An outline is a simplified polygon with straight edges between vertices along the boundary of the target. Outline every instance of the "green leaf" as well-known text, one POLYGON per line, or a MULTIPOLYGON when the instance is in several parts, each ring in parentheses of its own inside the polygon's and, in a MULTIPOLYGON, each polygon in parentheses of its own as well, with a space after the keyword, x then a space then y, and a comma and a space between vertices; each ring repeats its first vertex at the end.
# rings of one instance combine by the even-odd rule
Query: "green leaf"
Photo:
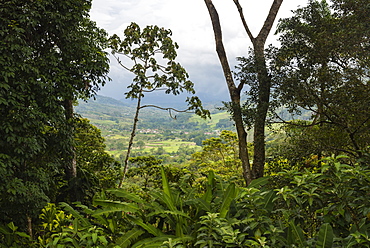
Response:
POLYGON ((121 237, 118 239, 117 240, 115 245, 117 245, 122 248, 130 247, 130 246, 138 237, 144 233, 144 231, 140 229, 136 228, 133 229, 127 232, 121 237))
POLYGON ((200 198, 196 199, 187 201, 187 203, 192 203, 196 205, 197 207, 198 205, 198 211, 201 210, 203 210, 207 212, 211 212, 211 208, 210 203, 207 202, 203 199, 200 198))
POLYGON ((94 244, 96 243, 98 238, 98 234, 96 233, 92 233, 91 237, 92 235, 92 240, 94 244))
POLYGON ((295 224, 292 220, 289 224, 288 236, 289 234, 290 238, 287 239, 289 240, 293 243, 294 243, 298 242, 299 246, 300 247, 304 247, 304 235, 302 230, 300 226, 295 225, 295 224))
POLYGON ((275 191, 270 191, 264 198, 264 204, 263 208, 269 211, 270 213, 272 210, 274 205, 273 201, 274 197, 275 199, 276 193, 275 191))
POLYGON ((270 178, 270 176, 265 176, 267 177, 262 177, 252 180, 252 182, 247 186, 250 188, 258 188, 259 186, 263 186, 267 184, 269 182, 270 178))
POLYGON ((152 225, 150 224, 145 224, 141 219, 133 217, 128 215, 127 218, 136 224, 140 226, 148 232, 153 235, 157 237, 163 236, 164 234, 158 229, 152 225))
POLYGON ((162 244, 170 238, 175 238, 175 236, 165 235, 161 235, 163 236, 157 237, 144 239, 139 241, 132 246, 132 248, 137 248, 141 247, 150 248, 155 248, 162 247, 162 244))
POLYGON ((175 206, 173 201, 171 197, 170 198, 167 194, 160 192, 151 192, 151 194, 154 198, 163 202, 167 207, 169 209, 173 211, 176 211, 177 209, 175 206))
POLYGON ((128 200, 133 201, 140 204, 140 203, 144 204, 145 202, 140 198, 136 195, 129 193, 123 189, 111 189, 106 191, 115 195, 115 196, 124 198, 128 200))
POLYGON ((91 226, 91 223, 85 218, 77 211, 74 209, 68 204, 64 202, 62 202, 61 201, 60 206, 64 208, 66 212, 70 213, 74 217, 80 221, 83 226, 91 226))
POLYGON ((213 195, 212 194, 213 189, 215 184, 215 176, 213 170, 209 171, 208 180, 208 182, 206 186, 207 188, 205 193, 201 198, 208 204, 210 204, 212 200, 213 195))
POLYGON ((170 187, 169 186, 167 178, 165 174, 165 172, 163 167, 162 165, 161 170, 162 179, 163 189, 164 193, 171 198, 172 198, 171 191, 170 187))
POLYGON ((227 188, 226 191, 223 196, 223 200, 220 209, 220 216, 221 218, 225 218, 229 210, 230 205, 232 201, 235 197, 236 190, 235 189, 235 185, 234 183, 230 183, 227 188))
POLYGON ((108 200, 102 200, 96 199, 93 203, 105 207, 102 209, 98 209, 100 210, 95 211, 93 215, 100 215, 108 213, 119 212, 136 212, 141 209, 136 205, 137 204, 123 202, 108 200))
POLYGON ((331 248, 333 244, 334 235, 333 234, 333 230, 330 224, 328 223, 324 223, 320 228, 318 235, 318 240, 316 246, 316 248, 331 248))
POLYGON ((185 217, 189 219, 190 219, 190 216, 182 211, 174 210, 175 211, 167 210, 160 210, 162 211, 157 211, 150 213, 145 216, 149 217, 154 216, 162 214, 176 216, 180 216, 185 217))

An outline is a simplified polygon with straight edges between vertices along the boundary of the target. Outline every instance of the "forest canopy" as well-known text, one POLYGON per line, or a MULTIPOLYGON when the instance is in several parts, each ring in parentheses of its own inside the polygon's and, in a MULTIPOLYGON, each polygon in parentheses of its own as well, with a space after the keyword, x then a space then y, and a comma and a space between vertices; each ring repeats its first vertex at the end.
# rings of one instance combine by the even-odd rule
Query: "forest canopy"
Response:
MULTIPOLYGON (((190 98, 188 104, 204 116, 212 115, 216 120, 207 122, 184 115, 169 120, 155 112, 142 112, 142 117, 127 112, 136 110, 116 100, 102 97, 100 103, 92 103, 98 91, 109 79, 108 49, 133 61, 133 68, 125 68, 137 75, 127 91, 128 97, 139 99, 152 90, 167 87, 168 93, 178 94, 183 91, 194 92, 195 83, 189 81, 185 68, 175 63, 177 44, 168 37, 172 31, 152 25, 142 29, 135 23, 131 23, 121 40, 117 35, 107 39, 107 33, 90 20, 91 0, 41 1, 8 0, 0 2, 0 247, 370 247, 370 241, 370 71, 370 44, 369 40, 370 6, 367 0, 308 1, 308 5, 293 11, 292 16, 278 21, 279 47, 263 47, 282 0, 274 0, 260 38, 249 35, 254 44, 247 57, 239 56, 236 71, 232 73, 220 55, 220 61, 232 94, 232 102, 224 104, 225 109, 204 110, 199 98, 190 98), (167 66, 159 65, 152 56, 165 50, 170 48, 167 66), (131 122, 138 123, 136 140, 130 139, 131 122), (90 107, 77 114, 75 106, 86 100, 90 107), (250 128, 256 136, 253 143, 246 139, 250 128), (177 148, 170 151, 163 147, 166 142, 177 148), (127 168, 121 163, 126 154, 127 168), (161 42, 152 38, 159 36, 161 42), (126 144, 132 152, 125 150, 126 144)), ((223 49, 217 12, 211 0, 205 0, 214 28, 218 53, 223 49)), ((244 18, 240 3, 236 0, 237 12, 244 18)))

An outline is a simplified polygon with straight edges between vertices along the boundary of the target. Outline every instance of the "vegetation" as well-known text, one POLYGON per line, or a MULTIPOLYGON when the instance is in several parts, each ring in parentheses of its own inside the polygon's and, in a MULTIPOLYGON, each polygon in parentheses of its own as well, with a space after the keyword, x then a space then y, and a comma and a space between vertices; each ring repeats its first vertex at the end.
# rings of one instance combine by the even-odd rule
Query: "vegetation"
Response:
POLYGON ((255 106, 253 120, 254 136, 253 134, 254 145, 253 166, 251 166, 250 161, 247 144, 247 134, 246 129, 251 129, 251 122, 245 125, 241 105, 241 95, 243 88, 249 81, 237 79, 241 82, 236 85, 231 71, 225 49, 223 44, 222 31, 218 14, 212 0, 204 0, 211 18, 215 39, 216 49, 224 74, 228 88, 231 101, 225 105, 231 114, 237 130, 239 146, 239 156, 242 163, 243 175, 247 186, 252 180, 263 176, 264 172, 265 156, 265 133, 266 119, 269 107, 270 97, 270 92, 272 84, 268 71, 266 63, 266 56, 264 52, 266 40, 271 30, 280 7, 283 1, 281 0, 274 0, 263 25, 259 33, 256 37, 253 36, 245 19, 242 7, 238 0, 233 0, 237 9, 245 31, 253 45, 253 59, 254 68, 253 72, 255 75, 254 99, 253 106, 255 106))
POLYGON ((106 46, 106 33, 95 25, 87 16, 92 2, 83 0, 49 1, 38 1, 18 0, 16 1, 2 1, 0 8, 0 52, 1 56, 0 89, 0 186, 0 219, 2 223, 12 221, 23 227, 27 226, 31 234, 32 223, 46 203, 55 200, 59 192, 61 182, 67 182, 68 198, 75 198, 74 189, 76 189, 77 171, 73 143, 73 132, 74 120, 72 102, 78 98, 88 98, 94 95, 100 86, 104 84, 108 70, 108 59, 104 50, 106 46))
MULTIPOLYGON (((234 128, 228 114, 213 106, 208 106, 213 119, 206 120, 180 112, 174 119, 157 109, 142 110, 135 143, 130 137, 132 119, 136 119, 141 104, 134 106, 106 97, 96 96, 96 101, 74 103, 79 99, 89 100, 103 83, 109 68, 104 50, 108 44, 105 32, 97 28, 88 18, 90 1, 68 1, 6 1, 0 5, 0 62, 3 67, 0 73, 0 214, 0 247, 178 247, 323 247, 370 247, 370 233, 369 52, 369 5, 366 1, 332 0, 332 6, 324 1, 309 1, 308 5, 295 11, 293 17, 281 20, 279 24, 281 48, 269 48, 265 56, 273 97, 269 103, 271 116, 269 129, 263 124, 266 135, 266 160, 263 164, 263 175, 259 175, 261 167, 248 169, 259 171, 246 177, 246 157, 251 158, 262 151, 255 143, 248 143, 238 125, 234 128), (132 145, 132 153, 125 151, 127 143, 132 145), (354 35, 356 39, 347 39, 347 34, 354 35), (283 118, 288 114, 299 118, 283 118), (122 166, 126 156, 128 167, 122 166)), ((137 61, 131 69, 138 77, 133 81, 128 96, 139 99, 148 88, 167 87, 170 93, 194 92, 184 69, 174 62, 174 43, 168 39, 169 31, 152 25, 142 31, 133 23, 128 29, 123 40, 115 37, 117 52, 134 55, 151 65, 144 67, 137 61), (153 59, 141 57, 141 53, 149 55, 138 46, 142 43, 163 43, 170 48, 168 67, 161 67, 153 59), (158 70, 164 73, 161 77, 155 75, 158 70), (181 78, 166 77, 172 73, 181 78), (153 68, 154 75, 145 74, 153 68), (135 42, 134 49, 126 45, 135 42)), ((235 77, 251 89, 244 105, 238 107, 243 126, 256 121, 262 99, 258 95, 261 84, 260 57, 255 53, 241 59, 235 77)), ((211 1, 205 1, 215 22, 216 13, 211 1)), ((235 121, 235 106, 227 105, 235 121)), ((190 100, 190 104, 202 111, 204 107, 190 100)), ((276 12, 281 2, 274 1, 276 12)), ((160 46, 163 53, 166 47, 160 46)))
POLYGON ((191 94, 195 94, 194 85, 188 78, 188 74, 182 66, 175 61, 177 55, 176 50, 179 46, 171 40, 171 31, 155 26, 148 26, 142 30, 136 23, 132 23, 124 31, 125 37, 122 41, 116 34, 110 38, 110 42, 112 49, 112 53, 123 68, 135 74, 133 81, 128 87, 130 90, 125 93, 126 98, 137 99, 137 104, 133 124, 124 165, 123 177, 119 186, 120 187, 125 177, 136 131, 140 110, 147 107, 153 107, 168 111, 171 116, 171 111, 180 112, 186 112, 192 110, 201 117, 205 118, 209 117, 209 111, 204 109, 198 97, 194 96, 186 100, 189 106, 186 110, 181 111, 170 107, 165 108, 154 105, 142 105, 141 100, 146 94, 157 91, 163 91, 167 94, 177 95, 184 91, 191 94), (117 56, 122 55, 133 63, 132 67, 128 65, 117 56), (160 56, 160 61, 157 60, 160 56))

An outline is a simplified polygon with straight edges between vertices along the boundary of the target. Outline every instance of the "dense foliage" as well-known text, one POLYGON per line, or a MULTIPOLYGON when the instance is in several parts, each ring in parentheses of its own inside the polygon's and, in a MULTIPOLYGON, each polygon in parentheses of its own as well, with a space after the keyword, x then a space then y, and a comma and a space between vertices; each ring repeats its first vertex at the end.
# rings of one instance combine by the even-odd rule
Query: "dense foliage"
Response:
MULTIPOLYGON (((53 205, 48 205, 40 216, 42 223, 42 231, 38 241, 33 242, 36 247, 42 245, 46 247, 368 247, 370 243, 370 213, 368 192, 370 183, 370 169, 357 165, 351 166, 341 162, 344 157, 324 159, 321 167, 314 172, 306 170, 300 172, 294 170, 281 172, 274 176, 261 178, 255 181, 247 188, 237 186, 233 183, 227 183, 210 172, 202 190, 196 190, 193 186, 193 181, 186 178, 170 184, 164 167, 157 168, 162 176, 161 185, 150 189, 146 195, 138 195, 123 189, 108 190, 105 195, 97 196, 94 201, 94 207, 90 208, 78 204, 74 207, 63 203, 57 208, 53 205)), ((14 247, 27 241, 27 234, 16 232, 14 225, 10 224, 0 230, 8 245, 14 247)))
MULTIPOLYGON (((73 112, 73 104, 78 98, 89 99, 103 83, 108 69, 106 54, 102 51, 107 43, 105 32, 88 19, 89 1, 7 1, 0 4, 0 94, 0 247, 206 247, 329 247, 370 247, 370 193, 369 114, 369 5, 367 1, 333 0, 331 6, 325 1, 309 1, 308 6, 295 11, 293 17, 282 20, 279 26, 281 47, 269 49, 270 76, 274 83, 274 98, 269 107, 284 106, 288 112, 297 113, 303 111, 313 115, 299 120, 285 120, 277 114, 280 130, 269 135, 265 174, 245 187, 238 135, 231 131, 216 132, 214 128, 227 126, 227 121, 218 114, 214 122, 202 122, 180 114, 178 123, 168 123, 160 130, 145 129, 148 135, 134 143, 132 156, 127 155, 128 169, 124 178, 125 168, 111 156, 117 150, 123 150, 121 139, 127 140, 129 123, 122 109, 130 110, 125 104, 105 98, 103 115, 96 109, 89 111, 99 125, 107 125, 104 134, 118 140, 107 149, 101 130, 73 112), (176 151, 167 152, 162 145, 166 141, 178 144, 176 151), (155 140, 159 142, 156 147, 146 147, 155 140), (187 132, 191 125, 194 132, 187 132), (109 113, 108 104, 114 113, 109 113)), ((176 45, 169 39, 170 31, 150 25, 142 31, 134 22, 126 31, 124 40, 113 36, 111 41, 116 53, 131 54, 134 65, 130 70, 137 76, 129 88, 128 97, 140 99, 146 91, 158 87, 167 87, 168 93, 177 94, 184 90, 193 93, 193 86, 183 68, 174 61, 176 45), (156 51, 147 43, 162 44, 160 48, 170 62, 163 68, 152 57, 156 51)), ((253 94, 257 76, 255 56, 240 59, 238 78, 244 83, 249 83, 253 94)), ((253 122, 257 98, 251 94, 245 106, 245 123, 253 122)), ((196 98, 190 98, 189 104, 208 116, 196 98)), ((160 123, 164 119, 153 112, 145 112, 146 117, 155 116, 160 123)), ((253 157, 255 147, 248 143, 248 157, 253 157)))
POLYGON ((10 0, 1 2, 0 7, 0 84, 0 200, 0 223, 14 221, 18 223, 27 221, 30 226, 32 218, 36 218, 41 208, 48 202, 55 199, 59 182, 55 179, 71 170, 69 161, 73 155, 72 144, 73 140, 71 102, 78 97, 91 97, 103 83, 108 70, 108 62, 104 50, 106 33, 89 20, 88 12, 92 3, 86 0, 60 1, 46 1, 10 0))
POLYGON ((364 27, 370 22, 369 15, 364 15, 370 11, 368 1, 359 1, 355 3, 351 1, 333 1, 332 7, 325 1, 310 1, 308 6, 295 11, 293 17, 282 20, 279 24, 278 31, 282 34, 280 38, 281 46, 276 54, 274 65, 276 69, 276 95, 279 100, 292 111, 305 109, 311 111, 313 117, 307 122, 298 122, 290 123, 297 128, 291 127, 289 131, 295 133, 291 138, 297 151, 296 156, 304 157, 310 153, 319 156, 327 156, 333 153, 337 154, 344 153, 354 158, 361 158, 369 145, 370 131, 370 114, 369 54, 369 29, 364 27))

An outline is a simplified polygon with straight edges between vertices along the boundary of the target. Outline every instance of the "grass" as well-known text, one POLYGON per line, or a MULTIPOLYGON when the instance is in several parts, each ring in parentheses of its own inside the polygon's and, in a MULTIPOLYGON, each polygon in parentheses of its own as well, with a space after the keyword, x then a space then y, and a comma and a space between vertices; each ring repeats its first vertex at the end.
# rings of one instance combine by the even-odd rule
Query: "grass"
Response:
POLYGON ((222 119, 229 119, 230 117, 230 115, 226 112, 221 112, 223 113, 219 113, 213 114, 211 115, 211 119, 203 120, 205 119, 200 118, 200 117, 195 115, 188 120, 191 122, 202 123, 206 123, 209 127, 214 128, 215 128, 218 122, 222 119))
MULTIPOLYGON (((178 139, 172 139, 174 140, 156 141, 152 141, 145 143, 145 147, 141 148, 137 147, 133 147, 133 151, 151 152, 152 149, 157 149, 162 147, 164 149, 165 153, 169 153, 176 152, 183 146, 187 146, 201 148, 194 143, 195 142, 182 141, 178 139)), ((115 150, 107 151, 109 154, 115 157, 119 157, 121 155, 126 153, 126 149, 122 150, 115 150)), ((118 138, 119 135, 115 135, 117 136, 112 138, 118 138)))

